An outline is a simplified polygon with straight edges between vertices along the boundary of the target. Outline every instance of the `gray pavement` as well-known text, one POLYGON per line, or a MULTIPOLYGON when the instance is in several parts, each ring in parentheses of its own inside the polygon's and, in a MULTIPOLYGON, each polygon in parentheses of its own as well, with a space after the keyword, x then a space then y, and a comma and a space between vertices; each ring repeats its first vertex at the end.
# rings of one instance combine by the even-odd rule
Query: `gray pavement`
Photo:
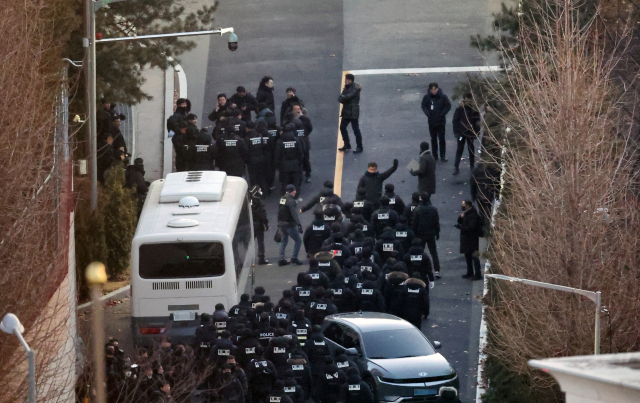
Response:
MULTIPOLYGON (((391 2, 372 0, 329 0, 320 2, 311 0, 249 0, 240 2, 221 1, 214 26, 233 26, 239 38, 239 51, 229 53, 225 39, 211 38, 206 49, 199 48, 189 53, 190 60, 182 62, 196 109, 202 108, 201 125, 210 125, 206 116, 214 106, 217 94, 224 91, 230 96, 238 85, 243 85, 254 95, 262 75, 274 76, 277 108, 285 97, 285 87, 294 86, 304 101, 314 125, 311 156, 313 170, 311 185, 303 186, 301 195, 305 199, 318 192, 324 179, 334 179, 336 147, 339 121, 337 97, 341 89, 341 75, 344 70, 467 66, 495 64, 495 59, 486 61, 468 45, 470 35, 489 32, 491 15, 500 6, 497 0, 443 1, 398 0, 391 2), (206 58, 206 77, 202 77, 203 58, 206 58)), ((469 196, 469 166, 466 158, 462 162, 460 176, 452 176, 455 143, 450 124, 453 108, 448 117, 447 132, 447 163, 437 162, 438 191, 431 199, 440 212, 442 230, 438 247, 443 277, 431 292, 431 315, 421 328, 429 338, 443 342, 442 354, 457 368, 461 382, 461 398, 464 403, 474 402, 480 310, 479 298, 483 284, 460 279, 465 270, 464 258, 459 252, 459 232, 454 227, 461 201, 469 196)), ((465 74, 438 74, 358 76, 355 80, 363 85, 360 121, 364 139, 365 152, 359 155, 348 153, 344 156, 342 196, 345 201, 353 200, 357 181, 364 172, 369 161, 377 161, 381 169, 388 169, 394 157, 400 160, 400 168, 388 181, 396 185, 396 192, 408 202, 418 183, 404 168, 412 158, 418 159, 420 141, 429 141, 426 119, 419 106, 429 81, 437 81, 446 94, 450 95, 454 85, 465 78, 465 74)), ((273 299, 278 299, 282 290, 292 285, 298 272, 307 267, 277 267, 277 244, 272 240, 273 229, 266 234, 267 256, 272 265, 256 267, 256 285, 264 286, 273 299)), ((129 305, 127 300, 106 310, 106 333, 121 338, 121 344, 127 345, 129 305)), ((266 203, 272 228, 276 226, 277 201, 279 194, 269 196, 266 203)), ((312 221, 311 213, 300 216, 304 225, 312 221)))

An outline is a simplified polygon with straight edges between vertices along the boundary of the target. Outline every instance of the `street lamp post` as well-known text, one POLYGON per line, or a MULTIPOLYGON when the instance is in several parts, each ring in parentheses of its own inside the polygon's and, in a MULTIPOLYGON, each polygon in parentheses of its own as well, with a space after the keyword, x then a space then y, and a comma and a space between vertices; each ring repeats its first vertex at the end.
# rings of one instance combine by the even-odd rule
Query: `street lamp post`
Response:
POLYGON ((92 262, 87 267, 85 273, 87 281, 90 286, 93 309, 92 322, 92 331, 94 362, 94 372, 95 376, 94 380, 96 393, 96 403, 106 403, 105 380, 104 344, 103 317, 102 305, 100 299, 102 291, 102 287, 107 280, 105 267, 102 263, 96 262, 92 262))
POLYGON ((595 326, 594 333, 595 340, 594 343, 594 354, 596 355, 600 354, 600 324, 601 302, 601 291, 596 292, 542 282, 526 279, 519 278, 498 274, 485 274, 486 277, 495 279, 521 283, 538 287, 573 293, 585 296, 596 304, 595 326))
POLYGON ((91 210, 97 209, 98 194, 97 173, 97 120, 96 116, 97 112, 96 97, 96 57, 95 44, 101 42, 130 41, 144 39, 157 39, 171 37, 206 35, 217 35, 229 34, 229 49, 233 51, 237 49, 237 42, 238 40, 233 28, 222 28, 215 30, 176 33, 127 37, 109 38, 98 40, 96 38, 95 19, 95 12, 101 8, 115 2, 125 1, 127 0, 86 0, 85 5, 85 38, 83 38, 83 46, 86 50, 85 54, 86 62, 86 79, 87 87, 86 91, 88 112, 88 117, 87 121, 89 136, 89 149, 88 153, 90 161, 89 165, 90 169, 91 187, 91 210))
POLYGON ((11 313, 7 313, 0 324, 0 329, 5 332, 11 334, 15 334, 18 338, 28 356, 28 403, 36 403, 36 398, 35 355, 35 351, 30 348, 24 339, 22 335, 24 328, 17 317, 11 313))

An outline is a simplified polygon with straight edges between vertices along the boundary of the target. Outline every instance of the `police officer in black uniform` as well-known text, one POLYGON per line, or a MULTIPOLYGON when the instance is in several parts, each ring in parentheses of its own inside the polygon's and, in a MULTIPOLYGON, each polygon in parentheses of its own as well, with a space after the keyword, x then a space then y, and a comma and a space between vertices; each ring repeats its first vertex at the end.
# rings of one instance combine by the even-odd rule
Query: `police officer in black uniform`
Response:
POLYGON ((247 166, 249 174, 249 181, 251 186, 258 186, 266 191, 268 189, 267 176, 269 157, 269 143, 270 139, 266 130, 266 124, 263 122, 259 123, 264 127, 260 131, 254 130, 254 122, 247 122, 247 134, 244 139, 247 146, 247 166))
POLYGON ((216 143, 219 155, 218 162, 219 160, 220 169, 224 171, 229 175, 242 177, 245 172, 245 164, 247 151, 245 142, 234 132, 234 122, 227 122, 224 133, 220 133, 216 139, 216 143))
MULTIPOLYGON (((303 149, 302 145, 296 136, 296 130, 294 125, 290 123, 286 125, 280 139, 277 143, 274 158, 275 163, 279 171, 279 175, 281 186, 281 191, 283 194, 288 184, 292 184, 297 188, 301 186, 302 171, 303 149)), ((298 199, 297 192, 295 198, 298 199)))

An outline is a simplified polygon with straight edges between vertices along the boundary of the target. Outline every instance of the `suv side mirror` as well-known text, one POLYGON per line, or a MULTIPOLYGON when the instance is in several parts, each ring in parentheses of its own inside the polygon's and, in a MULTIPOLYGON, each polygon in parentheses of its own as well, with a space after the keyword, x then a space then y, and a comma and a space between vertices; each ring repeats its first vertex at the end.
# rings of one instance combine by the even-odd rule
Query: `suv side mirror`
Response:
POLYGON ((349 348, 345 350, 346 354, 346 355, 353 356, 358 356, 359 354, 356 348, 349 348))
POLYGON ((440 349, 442 346, 441 342, 437 341, 434 341, 433 344, 435 349, 440 349))

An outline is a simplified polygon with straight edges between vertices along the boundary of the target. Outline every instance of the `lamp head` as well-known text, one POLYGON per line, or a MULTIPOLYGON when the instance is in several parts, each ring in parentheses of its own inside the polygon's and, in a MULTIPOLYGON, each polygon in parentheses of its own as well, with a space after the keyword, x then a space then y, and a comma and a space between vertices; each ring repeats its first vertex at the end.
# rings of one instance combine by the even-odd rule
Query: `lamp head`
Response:
POLYGON ((238 46, 238 38, 236 34, 232 32, 230 32, 228 38, 228 48, 230 51, 234 51, 237 50, 238 46))
POLYGON ((97 262, 91 262, 87 267, 85 274, 87 280, 90 285, 101 285, 107 282, 107 277, 106 272, 104 264, 97 262))
POLYGON ((0 329, 7 333, 12 334, 17 330, 19 334, 24 332, 24 328, 17 317, 17 316, 11 313, 7 313, 0 324, 0 329))

